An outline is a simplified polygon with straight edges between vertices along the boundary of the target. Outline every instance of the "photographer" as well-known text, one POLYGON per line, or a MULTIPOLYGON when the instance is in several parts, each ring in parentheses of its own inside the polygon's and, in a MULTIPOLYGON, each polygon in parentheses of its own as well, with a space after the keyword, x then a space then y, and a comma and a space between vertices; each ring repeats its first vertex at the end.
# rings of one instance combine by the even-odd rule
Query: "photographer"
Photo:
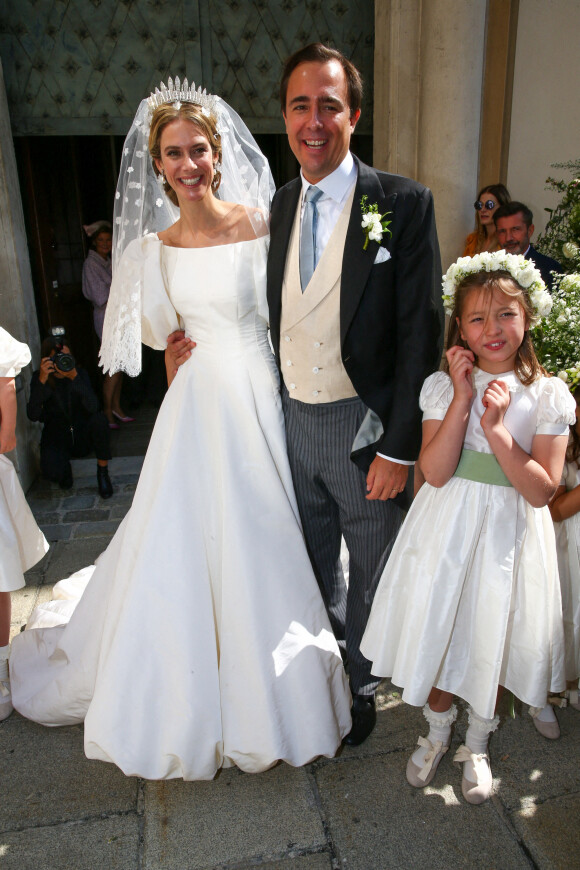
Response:
POLYGON ((97 458, 97 475, 98 489, 102 499, 111 497, 113 490, 108 471, 108 461, 111 457, 109 429, 106 417, 99 409, 99 402, 85 370, 77 367, 64 334, 47 337, 41 345, 41 368, 33 374, 27 412, 29 419, 44 424, 40 446, 41 469, 44 476, 64 489, 72 488, 73 480, 70 459, 86 456, 93 450, 97 458))
MULTIPOLYGON (((82 273, 82 293, 93 305, 95 330, 100 341, 102 341, 103 326, 112 277, 111 253, 112 243, 112 229, 109 221, 98 221, 83 228, 90 239, 91 248, 84 263, 82 273)), ((103 388, 104 411, 111 429, 119 429, 119 422, 124 423, 134 422, 134 418, 126 414, 121 405, 123 375, 120 371, 113 374, 108 373, 104 375, 103 388)))

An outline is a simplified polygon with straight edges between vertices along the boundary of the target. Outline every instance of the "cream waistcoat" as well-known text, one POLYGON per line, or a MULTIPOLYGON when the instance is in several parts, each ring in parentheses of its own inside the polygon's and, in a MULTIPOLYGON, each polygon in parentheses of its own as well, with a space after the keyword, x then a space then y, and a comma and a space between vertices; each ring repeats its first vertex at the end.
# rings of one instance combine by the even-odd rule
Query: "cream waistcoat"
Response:
POLYGON ((301 198, 299 202, 290 240, 283 282, 280 342, 280 352, 282 375, 291 398, 310 404, 324 403, 357 396, 356 392, 342 363, 340 343, 340 295, 342 260, 354 194, 353 188, 304 294, 301 289, 299 267, 300 218, 301 198))

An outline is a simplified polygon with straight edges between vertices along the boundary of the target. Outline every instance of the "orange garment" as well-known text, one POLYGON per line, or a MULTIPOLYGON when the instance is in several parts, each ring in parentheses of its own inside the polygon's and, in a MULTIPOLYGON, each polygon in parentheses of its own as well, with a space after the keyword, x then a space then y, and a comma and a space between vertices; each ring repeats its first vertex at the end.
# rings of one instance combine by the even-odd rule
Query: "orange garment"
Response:
MULTIPOLYGON (((471 257, 480 252, 484 249, 481 243, 486 237, 480 237, 479 232, 475 231, 468 235, 465 241, 465 247, 462 256, 467 256, 471 257)), ((487 250, 491 251, 497 251, 501 249, 499 244, 496 239, 494 246, 487 250)))

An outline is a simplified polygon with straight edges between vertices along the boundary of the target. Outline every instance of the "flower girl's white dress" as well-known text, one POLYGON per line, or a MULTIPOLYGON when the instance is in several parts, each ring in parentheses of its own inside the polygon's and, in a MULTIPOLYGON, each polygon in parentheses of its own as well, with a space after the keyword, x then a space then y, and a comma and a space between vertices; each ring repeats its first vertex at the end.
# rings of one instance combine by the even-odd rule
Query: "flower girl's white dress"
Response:
MULTIPOLYGON (((14 643, 11 664, 14 705, 23 715, 50 726, 85 721, 85 750, 88 757, 114 762, 126 773, 151 778, 211 779, 220 767, 234 764, 249 772, 261 771, 280 759, 299 766, 319 755, 333 755, 350 727, 350 696, 341 660, 303 542, 287 457, 277 371, 268 342, 265 292, 267 238, 202 249, 168 249, 151 233, 128 246, 112 284, 118 281, 127 282, 129 303, 117 313, 128 329, 142 327, 143 340, 161 348, 181 317, 188 334, 198 343, 190 359, 180 368, 160 410, 132 506, 107 550, 100 556, 85 591, 66 627, 40 627, 67 619, 76 601, 64 601, 38 613, 14 643)), ((75 582, 63 581, 62 595, 74 595, 75 582)))
MULTIPOLYGON (((373 663, 372 673, 391 677, 395 685, 404 687, 403 699, 413 705, 424 705, 433 685, 465 699, 482 718, 493 717, 498 684, 506 687, 528 705, 544 707, 547 691, 565 689, 562 615, 554 531, 548 507, 535 509, 512 487, 474 481, 454 476, 440 489, 424 483, 412 505, 382 575, 361 649, 373 663)), ((489 381, 496 378, 508 384, 511 400, 503 421, 520 446, 529 453, 534 434, 567 435, 568 426, 575 418, 573 400, 561 379, 542 377, 525 387, 513 372, 493 376, 475 368, 473 381, 476 390, 463 448, 488 454, 492 451, 481 427, 482 397, 489 381)), ((425 419, 443 419, 454 394, 450 376, 439 371, 426 380, 419 398, 425 419)))
MULTIPOLYGON (((13 464, 7 456, 0 454, 0 592, 8 592, 16 590, 25 585, 23 573, 32 567, 44 556, 48 549, 48 543, 36 523, 27 503, 13 464)), ((30 361, 31 355, 27 345, 14 339, 6 330, 0 327, 0 378, 15 378, 30 361)))

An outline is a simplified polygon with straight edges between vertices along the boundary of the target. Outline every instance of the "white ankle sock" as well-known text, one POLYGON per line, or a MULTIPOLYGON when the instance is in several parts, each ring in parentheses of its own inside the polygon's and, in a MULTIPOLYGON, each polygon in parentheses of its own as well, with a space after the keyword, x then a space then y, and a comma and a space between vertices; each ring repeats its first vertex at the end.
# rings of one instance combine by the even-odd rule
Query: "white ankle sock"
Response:
POLYGON ((7 681, 9 678, 8 665, 8 661, 10 654, 10 646, 9 644, 0 648, 0 681, 7 681))
MULTIPOLYGON (((466 733, 465 744, 474 755, 485 755, 487 751, 489 736, 497 727, 499 723, 499 717, 496 716, 492 719, 485 719, 481 717, 470 708, 468 712, 469 721, 469 725, 466 733)), ((464 768, 464 776, 471 781, 470 771, 467 765, 464 768)))
MULTIPOLYGON (((450 742, 451 727, 457 716, 457 709, 455 705, 452 705, 449 710, 441 712, 434 712, 427 703, 423 709, 424 715, 430 725, 430 729, 427 738, 434 747, 437 741, 441 741, 443 747, 448 746, 450 742)), ((426 753, 428 751, 425 747, 421 746, 412 754, 412 761, 419 767, 423 766, 426 753)))
POLYGON ((540 710, 534 718, 536 718, 540 721, 545 722, 556 722, 557 720, 554 710, 552 705, 548 703, 540 710))

